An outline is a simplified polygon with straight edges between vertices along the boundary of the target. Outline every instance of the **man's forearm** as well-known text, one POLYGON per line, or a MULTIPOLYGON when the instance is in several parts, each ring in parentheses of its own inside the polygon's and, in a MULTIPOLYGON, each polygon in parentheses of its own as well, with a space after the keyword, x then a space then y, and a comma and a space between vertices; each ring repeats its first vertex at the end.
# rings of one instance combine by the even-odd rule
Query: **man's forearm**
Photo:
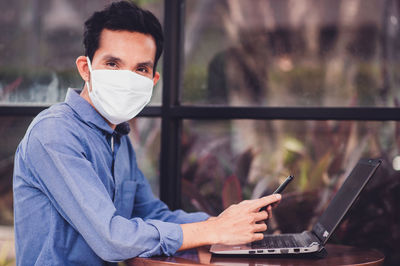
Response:
POLYGON ((183 241, 182 245, 179 249, 179 251, 194 248, 201 246, 214 244, 218 242, 217 239, 217 234, 213 231, 216 226, 212 223, 215 217, 210 217, 208 220, 200 222, 195 223, 181 224, 181 226, 183 233, 183 241))

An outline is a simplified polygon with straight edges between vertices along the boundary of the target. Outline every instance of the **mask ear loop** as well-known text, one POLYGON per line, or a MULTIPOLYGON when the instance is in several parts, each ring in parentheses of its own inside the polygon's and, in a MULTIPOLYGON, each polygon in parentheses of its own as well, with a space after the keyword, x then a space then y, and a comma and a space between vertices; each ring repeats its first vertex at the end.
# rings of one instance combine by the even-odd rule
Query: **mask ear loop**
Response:
POLYGON ((91 62, 88 56, 86 58, 87 60, 89 71, 92 72, 91 62))
MULTIPOLYGON (((87 61, 90 74, 91 76, 92 72, 91 62, 88 56, 86 57, 87 61)), ((90 80, 86 81, 88 88, 89 92, 91 91, 89 89, 90 85, 89 81, 90 80)))

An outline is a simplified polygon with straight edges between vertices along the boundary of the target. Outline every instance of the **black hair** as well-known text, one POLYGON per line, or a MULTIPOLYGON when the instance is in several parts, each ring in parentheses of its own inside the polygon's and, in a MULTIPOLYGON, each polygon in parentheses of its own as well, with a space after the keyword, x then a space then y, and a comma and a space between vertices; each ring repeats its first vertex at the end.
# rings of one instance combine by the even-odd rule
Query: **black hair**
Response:
POLYGON ((151 35, 154 39, 156 46, 156 50, 154 66, 154 73, 159 59, 162 53, 163 47, 163 34, 161 25, 157 18, 150 12, 139 7, 132 2, 124 1, 117 2, 113 2, 102 10, 103 11, 96 12, 85 22, 84 37, 85 56, 88 56, 91 61, 95 53, 99 46, 100 36, 103 29, 116 30, 114 31, 125 30, 132 32, 137 32, 151 35))

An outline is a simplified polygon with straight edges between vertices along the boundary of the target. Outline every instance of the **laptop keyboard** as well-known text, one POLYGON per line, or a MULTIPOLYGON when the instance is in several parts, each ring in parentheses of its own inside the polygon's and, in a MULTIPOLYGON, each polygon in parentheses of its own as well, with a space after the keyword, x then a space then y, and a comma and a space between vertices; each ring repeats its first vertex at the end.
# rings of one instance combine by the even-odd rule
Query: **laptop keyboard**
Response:
POLYGON ((263 239, 259 241, 255 241, 251 243, 252 248, 284 248, 295 247, 299 247, 304 246, 299 243, 298 243, 293 235, 276 235, 278 236, 270 235, 265 235, 263 239))

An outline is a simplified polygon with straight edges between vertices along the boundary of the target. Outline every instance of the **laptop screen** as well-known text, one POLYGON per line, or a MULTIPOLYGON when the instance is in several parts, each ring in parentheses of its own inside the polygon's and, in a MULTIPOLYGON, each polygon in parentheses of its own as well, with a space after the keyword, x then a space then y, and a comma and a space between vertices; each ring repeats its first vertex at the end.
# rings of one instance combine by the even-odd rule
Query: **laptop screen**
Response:
POLYGON ((356 199, 359 194, 364 187, 375 172, 381 161, 377 160, 361 159, 357 164, 345 181, 332 200, 327 208, 313 227, 313 231, 324 244, 328 239, 356 199))

